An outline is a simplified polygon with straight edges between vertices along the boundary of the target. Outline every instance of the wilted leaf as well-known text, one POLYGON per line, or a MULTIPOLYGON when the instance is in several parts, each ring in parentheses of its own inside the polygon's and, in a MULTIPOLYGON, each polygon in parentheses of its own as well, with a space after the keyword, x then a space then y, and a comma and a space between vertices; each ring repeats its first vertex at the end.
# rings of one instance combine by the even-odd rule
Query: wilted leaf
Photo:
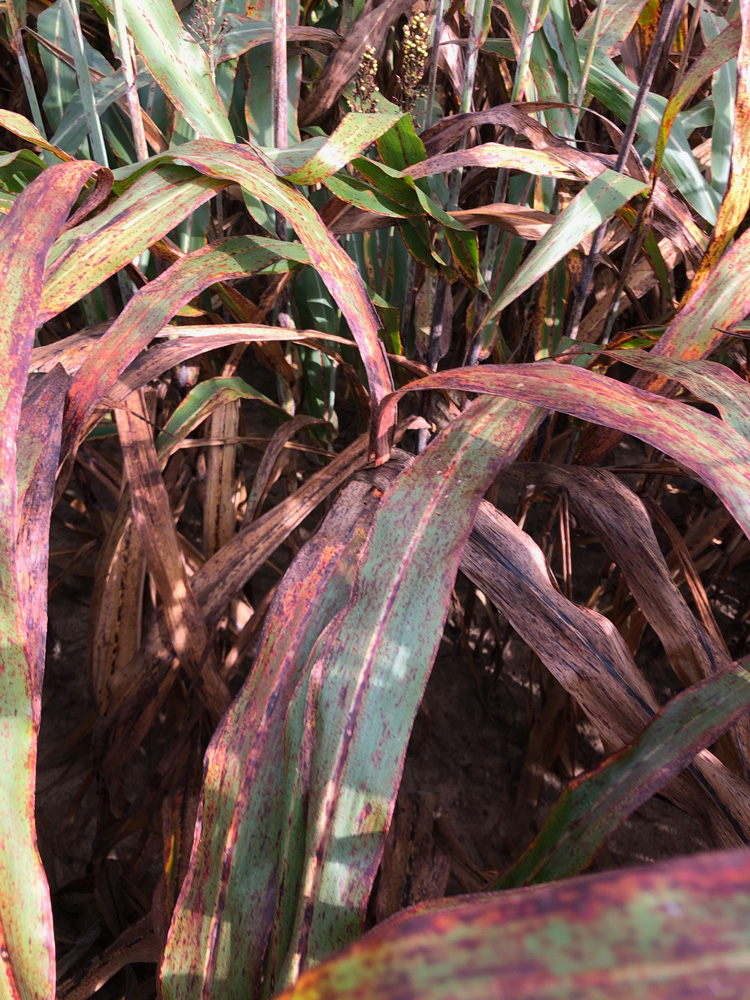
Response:
POLYGON ((145 559, 138 531, 133 521, 129 490, 126 490, 120 500, 108 534, 99 553, 96 564, 89 624, 88 657, 90 682, 96 708, 100 715, 104 715, 109 709, 109 684, 111 676, 123 669, 136 654, 141 642, 143 595, 145 576, 145 559))
POLYGON ((123 407, 116 410, 117 425, 123 451, 123 460, 129 483, 134 517, 149 570, 154 580, 172 645, 183 667, 196 685, 215 723, 219 721, 231 702, 229 690, 219 671, 206 624, 192 590, 178 541, 168 495, 160 470, 147 411, 140 391, 127 398, 123 407))
MULTIPOLYGON (((544 557, 535 542, 504 515, 487 504, 481 504, 471 537, 462 557, 462 570, 490 597, 565 690, 573 696, 597 728, 609 750, 617 750, 632 740, 650 721, 658 707, 655 696, 635 664, 621 636, 609 620, 591 610, 578 607, 564 597, 552 583, 544 557)), ((738 779, 711 754, 704 752, 696 758, 692 766, 698 774, 677 776, 667 787, 665 794, 685 810, 699 816, 707 832, 722 846, 732 846, 746 839, 750 826, 750 793, 745 783, 738 779)))
POLYGON ((573 466, 568 468, 525 464, 521 467, 523 479, 565 491, 572 509, 592 530, 607 553, 620 569, 636 602, 660 639, 674 671, 686 686, 731 665, 723 650, 716 647, 707 633, 697 622, 672 577, 653 530, 649 516, 641 500, 613 474, 604 470, 573 466))
MULTIPOLYGON (((209 628, 213 627, 232 599, 245 583, 264 563, 295 528, 318 507, 321 502, 367 462, 367 441, 364 435, 334 458, 329 465, 309 478, 299 490, 245 528, 200 568, 190 582, 209 628)), ((163 649, 158 618, 145 640, 142 652, 112 683, 113 710, 102 726, 107 734, 107 757, 103 765, 109 773, 118 774, 122 759, 135 750, 149 729, 174 679, 171 671, 173 655, 163 649)))

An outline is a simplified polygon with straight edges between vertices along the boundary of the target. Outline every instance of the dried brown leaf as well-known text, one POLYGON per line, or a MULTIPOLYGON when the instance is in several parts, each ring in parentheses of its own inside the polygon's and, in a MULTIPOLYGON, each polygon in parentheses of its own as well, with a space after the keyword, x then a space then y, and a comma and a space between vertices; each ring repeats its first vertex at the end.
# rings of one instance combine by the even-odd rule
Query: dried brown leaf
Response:
POLYGON ((131 494, 134 519, 139 532, 149 569, 162 602, 163 615, 174 650, 183 666, 197 686, 215 722, 224 714, 231 700, 229 690, 219 673, 205 621, 188 578, 177 535, 166 489, 161 473, 145 403, 140 391, 128 397, 125 408, 116 410, 116 417, 131 494))
POLYGON ((366 46, 371 46, 381 51, 390 26, 414 5, 415 0, 388 0, 374 9, 366 9, 352 26, 333 57, 327 65, 320 80, 302 104, 299 116, 300 125, 309 125, 321 118, 333 105, 345 87, 353 78, 360 65, 366 46))
MULTIPOLYGON (((617 750, 632 740, 653 717, 659 707, 656 697, 634 662, 620 635, 609 620, 594 612, 574 605, 557 590, 540 549, 515 523, 484 501, 462 558, 462 570, 491 598, 564 688, 574 697, 597 728, 609 750, 617 750)), ((750 789, 706 750, 693 760, 692 770, 673 780, 664 792, 679 806, 696 815, 719 844, 729 845, 745 841, 750 833, 750 789)))

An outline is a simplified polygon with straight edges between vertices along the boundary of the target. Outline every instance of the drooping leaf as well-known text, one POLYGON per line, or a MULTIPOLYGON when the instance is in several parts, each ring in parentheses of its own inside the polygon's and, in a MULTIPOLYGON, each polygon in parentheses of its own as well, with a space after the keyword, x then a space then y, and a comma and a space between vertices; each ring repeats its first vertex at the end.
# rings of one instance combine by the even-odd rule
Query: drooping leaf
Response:
POLYGON ((216 409, 228 403, 241 399, 256 399, 262 402, 282 420, 288 419, 288 415, 284 410, 262 393, 255 389, 242 379, 237 377, 209 379, 197 384, 175 410, 157 438, 156 445, 160 459, 163 463, 180 441, 212 413, 216 409))
POLYGON ((149 343, 179 308, 205 287, 232 277, 242 277, 266 266, 283 255, 286 244, 264 238, 238 237, 214 246, 209 246, 184 257, 133 297, 103 337, 94 344, 88 354, 85 365, 78 373, 70 390, 66 422, 66 449, 74 448, 92 415, 120 374, 149 343))
POLYGON ((348 256, 332 237, 308 201, 285 182, 280 180, 248 149, 203 140, 180 147, 180 160, 188 163, 201 172, 230 178, 241 184, 247 191, 281 212, 292 226, 308 253, 312 264, 320 275, 343 313, 355 339, 368 376, 370 393, 375 400, 381 399, 393 384, 383 345, 378 337, 379 320, 359 274, 348 256))
POLYGON ((45 321, 76 302, 166 234, 195 209, 210 199, 224 186, 223 182, 203 176, 186 176, 186 170, 166 164, 137 178, 128 189, 97 215, 66 231, 56 242, 50 256, 50 265, 44 288, 41 321, 45 321))
POLYGON ((30 121, 19 113, 4 109, 0 109, 0 126, 10 131, 26 141, 50 151, 62 161, 73 160, 71 156, 57 146, 47 141, 30 121))
POLYGON ((553 808, 541 832, 530 847, 503 877, 493 884, 493 888, 509 888, 570 877, 581 872, 590 862, 609 834, 640 805, 657 792, 701 750, 710 745, 750 707, 750 674, 739 662, 724 673, 707 678, 673 698, 635 742, 599 766, 593 773, 574 779, 553 808))
POLYGON ((473 166, 489 168, 515 169, 542 176, 573 180, 579 179, 579 174, 554 152, 501 145, 496 143, 485 143, 481 145, 461 151, 439 154, 414 165, 404 168, 404 174, 417 178, 425 177, 438 173, 445 173, 462 167, 473 166))
POLYGON ((317 151, 305 165, 286 175, 286 179, 296 184, 315 184, 330 176, 350 162, 354 157, 359 155, 394 124, 402 116, 397 112, 381 112, 376 114, 349 113, 344 118, 319 151, 317 151))
POLYGON ((670 454, 696 473, 722 500, 750 538, 750 446, 746 439, 722 421, 679 402, 648 393, 579 367, 542 362, 536 364, 488 366, 477 369, 442 372, 414 383, 390 397, 385 406, 392 406, 403 391, 443 388, 455 388, 470 392, 495 393, 539 406, 544 406, 629 433, 670 454))
POLYGON ((748 851, 744 850, 679 859, 646 868, 606 873, 550 885, 418 906, 380 925, 345 952, 307 974, 279 1000, 344 1000, 355 995, 361 1000, 396 1000, 406 992, 414 1000, 485 1000, 489 996, 529 1000, 542 996, 555 1000, 631 1000, 637 994, 655 1000, 700 1000, 719 986, 728 1000, 743 998, 750 966, 750 906, 746 889, 750 871, 748 851))
POLYGON ((750 391, 746 382, 725 365, 705 360, 686 360, 653 354, 637 348, 630 348, 624 351, 605 352, 612 358, 681 383, 697 396, 716 406, 725 422, 750 441, 750 391))
MULTIPOLYGON (((750 233, 744 232, 713 267, 696 292, 666 329, 650 353, 655 356, 675 357, 686 360, 705 358, 723 342, 728 332, 750 312, 750 284, 745 279, 747 263, 750 259, 750 233)), ((580 460, 587 463, 593 463, 615 445, 623 434, 615 430, 597 430, 581 453, 580 460)), ((638 373, 631 382, 634 387, 641 390, 659 391, 665 387, 666 379, 662 376, 650 373, 638 373)))
MULTIPOLYGON (((22 524, 17 494, 16 441, 41 295, 46 259, 53 242, 96 164, 84 161, 48 168, 19 195, 8 215, 0 221, 0 272, 3 276, 3 300, 0 312, 0 647, 1 652, 0 699, 4 707, 0 728, 0 752, 3 762, 0 784, 0 840, 4 846, 0 860, 0 927, 3 948, 0 958, 0 980, 4 994, 45 1000, 55 992, 55 953, 49 890, 37 850, 34 811, 36 744, 41 703, 42 658, 46 628, 46 607, 27 607, 33 597, 28 590, 37 572, 46 570, 44 555, 29 551, 29 544, 42 539, 51 507, 51 462, 54 467, 57 432, 52 411, 48 454, 21 455, 27 503, 22 524), (37 629, 27 648, 25 611, 34 610, 28 625, 37 629), (35 464, 42 476, 38 485, 26 481, 35 464), (34 559, 22 568, 17 561, 20 556, 34 559)), ((38 430, 43 428, 44 414, 37 414, 38 430)))

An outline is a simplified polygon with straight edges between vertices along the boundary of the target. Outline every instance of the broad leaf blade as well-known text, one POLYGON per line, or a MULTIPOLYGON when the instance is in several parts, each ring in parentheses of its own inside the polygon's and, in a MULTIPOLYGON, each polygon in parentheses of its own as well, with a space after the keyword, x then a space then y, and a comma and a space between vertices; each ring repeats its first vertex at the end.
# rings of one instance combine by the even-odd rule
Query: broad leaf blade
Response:
POLYGON ((278 863, 285 832, 280 776, 284 754, 283 737, 286 709, 318 635, 349 597, 356 559, 379 499, 365 483, 347 487, 318 533, 300 552, 273 600, 254 669, 213 738, 207 752, 202 811, 193 859, 173 920, 161 974, 163 995, 170 1000, 199 996, 220 972, 218 962, 226 970, 222 987, 257 996, 265 951, 270 933, 278 881, 278 863), (216 921, 217 932, 212 941, 211 922, 216 921), (231 866, 223 861, 230 850, 231 866))
POLYGON ((359 935, 391 816, 408 738, 440 640, 459 559, 481 497, 502 466, 512 461, 541 417, 533 408, 481 402, 457 419, 396 482, 386 494, 374 522, 358 570, 352 601, 333 623, 313 655, 310 688, 316 728, 312 747, 300 747, 305 756, 311 753, 306 845, 298 898, 294 883, 284 887, 296 903, 296 919, 282 979, 292 983, 304 965, 317 963, 334 948, 359 935))
POLYGON ((637 348, 631 348, 624 351, 608 351, 608 356, 646 371, 680 382, 698 397, 715 405, 726 423, 750 441, 750 390, 746 382, 724 365, 706 360, 687 360, 652 354, 637 348))
POLYGON ((83 297, 179 224, 188 215, 211 198, 224 186, 223 182, 202 176, 187 175, 185 170, 166 163, 136 179, 128 189, 97 215, 66 231, 56 242, 50 255, 50 265, 44 288, 41 321, 46 321, 83 297))
POLYGON ((631 1000, 638 995, 653 1000, 702 1000, 720 988, 727 1000, 745 998, 750 967, 750 898, 746 890, 750 874, 750 855, 744 850, 702 855, 645 868, 586 877, 545 886, 468 898, 415 908, 381 925, 344 953, 307 974, 281 1000, 349 1000, 395 1000, 406 995, 415 1000, 484 1000, 491 996, 527 1000, 543 997, 553 1000, 631 1000))
MULTIPOLYGON (((750 538, 750 443, 722 421, 681 403, 645 392, 582 368, 547 362, 535 364, 507 365, 487 365, 477 369, 443 372, 410 384, 409 389, 455 388, 470 392, 488 392, 568 413, 581 419, 603 424, 630 434, 670 454, 696 473, 722 500, 750 538)), ((390 397, 386 406, 392 406, 404 389, 390 397)))
POLYGON ((235 137, 212 77, 207 54, 195 38, 191 36, 181 22, 173 5, 167 0, 123 0, 123 8, 128 27, 145 62, 155 79, 181 114, 199 135, 231 142, 235 137))

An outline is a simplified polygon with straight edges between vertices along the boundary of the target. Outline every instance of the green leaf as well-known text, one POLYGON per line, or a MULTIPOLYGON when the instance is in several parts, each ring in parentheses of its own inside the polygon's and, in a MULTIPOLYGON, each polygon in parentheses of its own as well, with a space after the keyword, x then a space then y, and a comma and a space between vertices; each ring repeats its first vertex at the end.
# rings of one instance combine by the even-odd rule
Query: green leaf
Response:
POLYGON ((199 135, 231 142, 234 138, 225 107, 222 103, 211 75, 207 54, 197 41, 182 24, 172 3, 167 0, 122 0, 127 25, 143 58, 151 73, 183 117, 199 135))
MULTIPOLYGON (((84 106, 79 92, 69 102, 51 142, 62 149, 72 154, 80 147, 87 134, 87 126, 84 106)), ((102 117, 107 109, 115 102, 125 97, 126 91, 126 83, 123 72, 120 70, 92 83, 97 116, 102 117)), ((148 71, 143 70, 136 79, 136 86, 143 87, 151 83, 152 77, 148 71)))
POLYGON ((0 188, 8 193, 18 194, 28 186, 47 166, 36 153, 23 149, 12 153, 0 154, 0 188))
POLYGON ((335 173, 361 153, 373 142, 393 127, 394 122, 400 117, 400 113, 383 113, 373 114, 351 113, 346 115, 320 150, 314 153, 310 160, 303 166, 286 175, 286 179, 296 184, 315 184, 335 173))
POLYGON ((394 218, 402 218, 409 215, 414 214, 414 209, 410 209, 372 187, 363 181, 344 173, 340 173, 326 178, 324 182, 326 187, 339 199, 365 211, 388 215, 394 218))
POLYGON ((416 193, 414 181, 410 177, 402 175, 400 171, 389 168, 372 160, 362 157, 353 160, 352 164, 376 189, 414 214, 418 215, 422 214, 422 209, 416 193))
MULTIPOLYGON (((663 159, 665 169, 687 202, 712 226, 715 222, 720 200, 719 195, 706 181, 678 122, 674 122, 663 159)), ((624 121, 629 119, 638 88, 611 60, 603 57, 598 48, 592 62, 588 90, 609 109, 624 121)), ((658 139, 659 129, 666 110, 666 99, 653 93, 648 96, 639 120, 638 131, 654 149, 658 139)))
POLYGON ((159 460, 164 462, 183 439, 213 412, 223 405, 238 399, 255 399, 261 401, 282 420, 288 419, 286 412, 264 394, 252 387, 240 377, 209 379, 196 385, 181 402, 157 437, 156 446, 159 460))
POLYGON ((477 288, 485 293, 484 280, 480 272, 479 261, 478 239, 476 233, 460 231, 453 227, 446 226, 444 230, 447 243, 450 249, 453 262, 459 273, 469 286, 477 288))
POLYGON ((678 87, 668 101, 660 127, 656 144, 653 172, 659 171, 671 128, 679 113, 695 95, 705 81, 727 62, 737 56, 742 36, 742 26, 740 22, 732 22, 719 35, 710 40, 703 52, 692 64, 682 78, 678 87))
POLYGON ((387 131, 378 138, 377 146, 379 155, 385 164, 398 170, 404 170, 410 166, 426 159, 425 149, 421 140, 416 134, 411 116, 407 114, 401 116, 397 122, 387 131))
POLYGON ((591 861, 608 836, 641 805, 664 787, 671 778, 685 768, 698 752, 712 745, 750 706, 750 673, 739 663, 730 670, 706 679, 676 696, 633 743, 604 762, 593 772, 574 779, 556 803, 534 843, 504 875, 493 884, 492 889, 504 889, 570 877, 582 871, 591 861))
POLYGON ((649 185, 607 169, 580 191, 556 220, 545 235, 534 248, 509 284, 505 287, 486 315, 484 324, 488 325, 505 307, 544 275, 586 236, 595 230, 599 224, 612 216, 633 197, 645 191, 649 185))

